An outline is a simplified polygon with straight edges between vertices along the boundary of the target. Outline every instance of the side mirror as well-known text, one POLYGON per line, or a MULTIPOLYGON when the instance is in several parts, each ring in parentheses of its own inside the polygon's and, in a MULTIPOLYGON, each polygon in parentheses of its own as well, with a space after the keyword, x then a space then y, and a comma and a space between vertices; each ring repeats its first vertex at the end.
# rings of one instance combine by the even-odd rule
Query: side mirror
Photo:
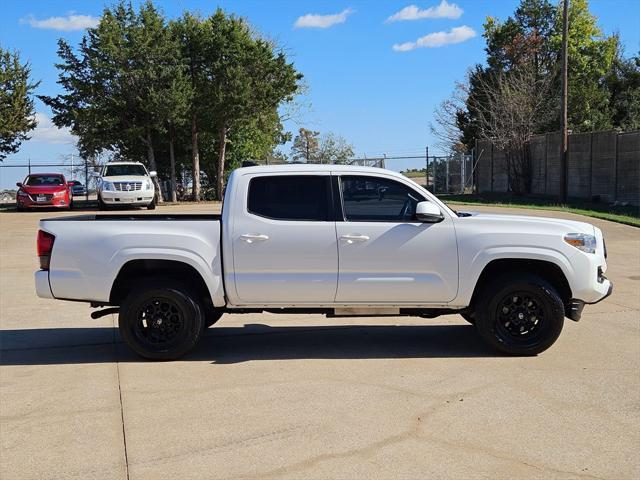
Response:
POLYGON ((157 172, 155 171, 150 171, 149 174, 150 177, 153 178, 157 176, 157 172))
POLYGON ((438 206, 433 203, 426 201, 422 201, 417 204, 415 216, 417 220, 426 223, 437 223, 443 220, 444 216, 440 210, 438 206))
POLYGON ((17 182, 16 185, 17 187, 22 188, 23 184, 21 182, 17 182))

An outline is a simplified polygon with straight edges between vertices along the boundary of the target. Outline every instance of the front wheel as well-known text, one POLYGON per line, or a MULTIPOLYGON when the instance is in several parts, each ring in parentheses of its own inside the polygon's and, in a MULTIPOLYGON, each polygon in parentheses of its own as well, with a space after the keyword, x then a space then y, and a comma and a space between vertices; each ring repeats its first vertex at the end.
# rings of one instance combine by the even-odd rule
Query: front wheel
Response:
POLYGON ((475 324, 482 338, 495 349, 507 354, 527 356, 539 354, 549 348, 557 339, 562 331, 564 320, 564 304, 554 287, 538 276, 523 273, 503 275, 484 290, 475 309, 475 324))
POLYGON ((99 210, 104 211, 108 209, 108 207, 99 194, 98 197, 98 206, 99 210))
POLYGON ((147 209, 150 210, 154 210, 156 207, 156 200, 154 196, 154 199, 147 205, 147 209))
POLYGON ((167 281, 166 283, 159 282, 154 286, 138 289, 129 294, 121 306, 119 316, 119 331, 125 343, 138 355, 151 360, 171 360, 179 358, 193 348, 203 334, 205 323, 203 309, 196 295, 184 286, 167 281))

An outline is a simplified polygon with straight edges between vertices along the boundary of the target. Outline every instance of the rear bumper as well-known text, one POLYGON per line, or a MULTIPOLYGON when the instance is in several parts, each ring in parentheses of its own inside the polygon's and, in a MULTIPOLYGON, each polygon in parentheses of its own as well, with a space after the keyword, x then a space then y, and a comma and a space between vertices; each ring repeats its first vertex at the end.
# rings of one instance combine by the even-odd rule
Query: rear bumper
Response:
POLYGON ((49 279, 49 272, 45 270, 37 270, 34 275, 37 296, 41 298, 54 299, 50 286, 49 279))

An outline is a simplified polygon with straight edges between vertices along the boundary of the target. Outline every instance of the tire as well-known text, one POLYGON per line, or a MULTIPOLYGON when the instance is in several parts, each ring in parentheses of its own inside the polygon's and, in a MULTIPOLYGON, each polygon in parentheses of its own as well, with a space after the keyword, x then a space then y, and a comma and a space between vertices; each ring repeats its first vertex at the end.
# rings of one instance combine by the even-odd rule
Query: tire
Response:
POLYGON ((154 196, 154 199, 147 205, 147 209, 150 210, 155 210, 156 208, 156 201, 154 196))
POLYGON ((491 346, 501 352, 512 355, 527 356, 537 355, 550 347, 557 339, 562 331, 564 320, 564 304, 554 287, 540 277, 525 273, 503 275, 489 285, 482 293, 475 309, 475 324, 481 337, 491 346))
POLYGON ((98 207, 100 211, 104 211, 108 209, 108 207, 104 201, 102 199, 100 195, 98 195, 98 207))
POLYGON ((144 358, 152 360, 174 360, 184 355, 194 347, 201 337, 204 330, 205 320, 202 307, 197 296, 185 286, 168 281, 159 281, 131 292, 120 307, 119 318, 119 331, 124 342, 136 353, 144 358))
POLYGON ((208 328, 212 326, 219 321, 223 314, 223 311, 216 309, 212 309, 214 310, 210 310, 206 313, 205 320, 205 324, 206 328, 208 328))

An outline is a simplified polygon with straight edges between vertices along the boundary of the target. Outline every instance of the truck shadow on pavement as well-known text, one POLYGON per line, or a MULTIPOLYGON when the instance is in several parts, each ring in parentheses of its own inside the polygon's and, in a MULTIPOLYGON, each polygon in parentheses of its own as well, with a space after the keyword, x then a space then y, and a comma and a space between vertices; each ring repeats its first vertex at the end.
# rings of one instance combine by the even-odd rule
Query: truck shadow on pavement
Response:
MULTIPOLYGON (((337 359, 372 359, 493 357, 502 355, 484 345, 472 325, 373 325, 319 326, 270 326, 262 324, 249 324, 242 327, 214 327, 207 330, 198 346, 178 361, 207 361, 213 364, 232 364, 260 360, 337 359)), ((112 327, 96 327, 92 328, 67 328, 4 330, 0 331, 0 364, 8 366, 126 362, 144 362, 121 342, 117 329, 112 327)))

